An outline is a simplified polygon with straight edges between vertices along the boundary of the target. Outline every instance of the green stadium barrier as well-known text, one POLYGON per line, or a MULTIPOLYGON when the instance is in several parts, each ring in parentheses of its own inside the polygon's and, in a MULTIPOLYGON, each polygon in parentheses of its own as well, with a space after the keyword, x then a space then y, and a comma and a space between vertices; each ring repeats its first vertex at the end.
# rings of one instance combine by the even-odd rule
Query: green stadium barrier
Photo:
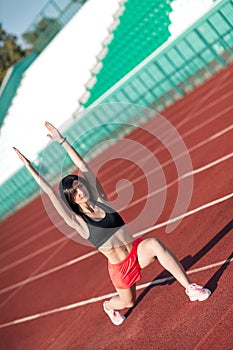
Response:
POLYGON ((89 88, 90 98, 82 105, 86 108, 89 107, 92 103, 112 86, 129 72, 151 53, 165 42, 170 37, 169 28, 170 23, 169 14, 172 11, 171 6, 172 0, 152 0, 148 1, 134 0, 130 0, 124 3, 125 10, 119 17, 120 24, 112 31, 113 36, 113 40, 107 45, 108 53, 102 60, 103 65, 101 70, 95 75, 97 80, 93 87, 89 88))
MULTIPOLYGON (((85 158, 88 161, 94 158, 107 147, 131 131, 133 127, 130 123, 139 126, 152 117, 153 113, 149 114, 141 108, 139 116, 137 105, 144 106, 160 111, 180 98, 233 61, 232 49, 233 45, 233 19, 232 15, 233 5, 231 0, 223 0, 218 3, 204 16, 195 23, 186 31, 176 39, 164 45, 152 54, 125 77, 100 97, 82 115, 78 114, 78 119, 74 119, 71 127, 67 127, 64 134, 85 158), (107 139, 111 143, 103 143, 107 139)), ((0 212, 1 220, 39 194, 38 186, 24 167, 17 172, 0 187, 0 212)), ((35 163, 38 164, 40 170, 52 184, 56 184, 62 174, 73 171, 74 167, 69 157, 65 155, 64 150, 56 143, 52 142, 38 154, 38 158, 35 163)))
POLYGON ((3 122, 14 97, 21 82, 22 77, 25 71, 37 57, 36 53, 32 52, 14 65, 8 70, 8 74, 10 71, 9 77, 4 87, 2 86, 1 85, 2 91, 0 95, 0 127, 2 126, 3 122))
POLYGON ((104 98, 104 103, 120 101, 135 103, 147 106, 152 106, 158 110, 163 109, 178 98, 183 96, 225 66, 232 61, 232 47, 233 43, 232 24, 232 1, 225 0, 220 2, 209 12, 175 40, 165 44, 128 75, 124 78, 110 90, 111 92, 101 97, 96 103, 100 103, 104 98))
POLYGON ((13 99, 21 82, 23 75, 26 70, 35 60, 41 52, 58 33, 78 11, 87 0, 49 0, 42 10, 27 30, 22 36, 29 45, 32 52, 10 68, 11 71, 9 79, 7 79, 4 87, 0 95, 0 126, 1 126, 11 105, 13 99))

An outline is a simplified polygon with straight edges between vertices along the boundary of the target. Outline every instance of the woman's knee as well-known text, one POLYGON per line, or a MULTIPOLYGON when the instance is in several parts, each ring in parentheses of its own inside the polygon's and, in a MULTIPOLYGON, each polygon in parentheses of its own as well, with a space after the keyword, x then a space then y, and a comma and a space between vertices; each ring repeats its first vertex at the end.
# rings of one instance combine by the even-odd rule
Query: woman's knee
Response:
POLYGON ((166 249, 165 245, 157 238, 150 238, 148 244, 149 242, 150 247, 153 251, 155 254, 156 256, 157 254, 158 253, 162 251, 165 251, 166 249))

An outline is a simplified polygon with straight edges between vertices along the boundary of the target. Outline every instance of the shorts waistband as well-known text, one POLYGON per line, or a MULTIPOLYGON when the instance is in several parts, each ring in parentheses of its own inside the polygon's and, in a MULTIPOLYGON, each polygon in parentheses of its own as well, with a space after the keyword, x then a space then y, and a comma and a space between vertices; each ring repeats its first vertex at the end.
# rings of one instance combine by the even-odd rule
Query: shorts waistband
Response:
POLYGON ((132 249, 131 250, 125 259, 124 259, 118 263, 110 263, 108 260, 108 266, 110 267, 114 267, 112 268, 120 266, 126 262, 133 254, 134 256, 135 251, 136 251, 139 244, 142 240, 142 238, 138 238, 134 240, 132 249))

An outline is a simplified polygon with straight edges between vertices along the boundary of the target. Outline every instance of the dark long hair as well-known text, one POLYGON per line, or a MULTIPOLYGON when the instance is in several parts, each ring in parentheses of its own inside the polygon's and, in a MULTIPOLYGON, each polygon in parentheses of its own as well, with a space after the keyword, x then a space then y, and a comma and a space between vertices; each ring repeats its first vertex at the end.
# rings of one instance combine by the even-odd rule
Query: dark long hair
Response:
POLYGON ((90 197, 90 201, 94 204, 94 200, 93 193, 88 183, 84 178, 77 175, 68 175, 63 178, 59 184, 59 187, 60 195, 62 199, 69 208, 77 214, 80 214, 80 208, 78 204, 74 202, 73 197, 74 199, 74 194, 73 183, 75 180, 85 185, 88 191, 90 197))

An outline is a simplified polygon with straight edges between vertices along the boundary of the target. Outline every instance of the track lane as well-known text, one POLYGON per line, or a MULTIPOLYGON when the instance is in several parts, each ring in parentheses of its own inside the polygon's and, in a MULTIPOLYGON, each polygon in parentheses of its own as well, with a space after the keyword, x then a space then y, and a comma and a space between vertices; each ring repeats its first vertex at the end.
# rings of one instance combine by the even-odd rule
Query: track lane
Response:
MULTIPOLYGON (((112 326, 103 313, 100 302, 84 306, 58 314, 49 316, 16 326, 0 329, 1 340, 8 346, 18 350, 35 348, 39 349, 64 350, 68 348, 85 350, 94 348, 103 349, 126 349, 144 346, 148 349, 172 347, 171 349, 188 348, 191 336, 193 348, 207 349, 210 344, 215 345, 214 339, 225 350, 229 350, 232 343, 229 326, 231 291, 229 283, 232 279, 232 264, 224 265, 197 273, 199 283, 209 283, 214 288, 214 294, 209 300, 203 303, 191 303, 185 298, 182 288, 175 282, 168 286, 157 286, 148 291, 139 304, 130 315, 126 323, 119 328, 112 326), (220 329, 224 335, 218 340, 216 334, 220 329), (216 319, 224 321, 224 328, 221 322, 213 324, 216 319)), ((231 256, 232 230, 221 233, 232 218, 232 201, 228 200, 184 219, 174 233, 167 235, 162 227, 147 234, 148 237, 156 234, 169 245, 183 262, 190 268, 197 268, 218 261, 223 261, 231 256)), ((31 310, 41 311, 40 306, 47 310, 53 305, 67 304, 68 299, 78 298, 70 281, 74 279, 75 273, 80 272, 79 277, 84 279, 88 270, 95 269, 90 274, 90 280, 79 291, 78 296, 88 297, 93 289, 99 296, 112 289, 110 281, 106 279, 105 263, 97 253, 88 263, 88 259, 70 269, 70 273, 62 273, 54 279, 42 279, 48 283, 38 281, 24 287, 2 309, 5 320, 14 315, 22 316, 31 310), (51 286, 52 281, 56 283, 57 289, 51 286), (97 270, 99 275, 98 281, 96 280, 97 270), (93 266, 92 259, 96 262, 93 266)), ((225 180, 225 175, 229 176, 227 164, 222 163, 213 168, 207 170, 207 174, 211 171, 211 177, 206 179, 205 173, 200 173, 196 177, 194 196, 192 200, 192 205, 205 201, 207 195, 212 198, 216 191, 224 196, 229 188, 230 182, 225 180), (209 187, 202 191, 208 182, 209 187)), ((229 78, 233 65, 189 95, 195 102, 195 91, 200 106, 200 96, 208 95, 211 100, 219 98, 218 87, 222 85, 223 81, 228 81, 228 88, 231 89, 232 83, 229 78), (213 86, 213 95, 209 93, 213 86)), ((214 143, 215 147, 211 147, 200 154, 192 157, 196 166, 208 163, 205 159, 216 152, 225 150, 232 146, 226 134, 220 143, 214 143)), ((161 274, 162 270, 157 263, 143 272, 143 283, 161 274)), ((191 101, 187 97, 178 103, 182 112, 182 106, 192 111, 191 101)), ((226 114, 219 123, 219 131, 226 120, 226 114)), ((189 138, 191 147, 196 143, 194 139, 189 138)), ((201 140, 208 134, 208 130, 203 132, 201 140)), ((203 114, 203 118, 212 116, 203 114)))

